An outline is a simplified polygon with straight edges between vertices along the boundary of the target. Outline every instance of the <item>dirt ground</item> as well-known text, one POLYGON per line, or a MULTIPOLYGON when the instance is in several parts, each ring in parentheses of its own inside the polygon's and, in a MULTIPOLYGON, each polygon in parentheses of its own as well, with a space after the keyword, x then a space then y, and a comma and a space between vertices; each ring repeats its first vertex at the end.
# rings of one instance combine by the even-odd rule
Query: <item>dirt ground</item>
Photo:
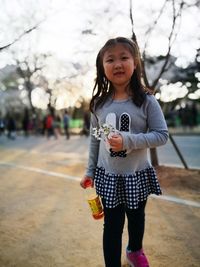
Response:
MULTIPOLYGON (((61 155, 53 156, 47 154, 43 155, 32 152, 12 150, 5 150, 0 152, 0 160, 16 164, 12 166, 0 164, 0 267, 103 267, 102 242, 103 219, 97 221, 92 218, 84 196, 84 190, 80 188, 78 181, 58 177, 20 167, 25 165, 74 176, 81 177, 84 172, 84 163, 68 162, 66 156, 61 155)), ((144 241, 144 248, 149 259, 151 267, 200 267, 200 208, 156 198, 150 197, 146 209, 146 229, 144 241)), ((160 166, 157 170, 164 195, 168 195, 183 199, 194 201, 199 203, 200 199, 199 189, 200 177, 200 171, 166 167, 160 166)), ((123 251, 122 258, 123 266, 127 266, 124 253, 127 242, 127 232, 125 226, 123 238, 123 251)))

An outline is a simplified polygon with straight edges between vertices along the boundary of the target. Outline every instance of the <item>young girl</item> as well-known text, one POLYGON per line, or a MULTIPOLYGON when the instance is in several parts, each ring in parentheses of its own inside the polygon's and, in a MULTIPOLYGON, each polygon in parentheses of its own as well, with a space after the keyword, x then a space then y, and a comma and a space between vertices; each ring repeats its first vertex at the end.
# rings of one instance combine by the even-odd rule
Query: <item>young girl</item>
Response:
POLYGON ((147 149, 165 144, 168 138, 168 133, 166 123, 160 107, 154 96, 145 93, 141 80, 141 65, 139 51, 136 43, 126 38, 120 37, 108 40, 98 54, 96 62, 97 76, 90 105, 90 109, 92 113, 91 120, 92 128, 99 128, 106 123, 111 129, 115 129, 108 137, 100 140, 96 138, 92 133, 90 142, 88 166, 86 173, 81 181, 81 185, 84 189, 86 180, 94 181, 97 193, 101 196, 104 209, 104 220, 103 243, 104 258, 106 267, 121 267, 122 234, 126 215, 128 222, 128 234, 129 238, 126 253, 127 260, 130 266, 139 267, 148 267, 149 265, 147 258, 144 253, 142 244, 145 224, 145 208, 148 195, 153 193, 159 195, 161 191, 154 168, 151 165, 147 156, 147 149))

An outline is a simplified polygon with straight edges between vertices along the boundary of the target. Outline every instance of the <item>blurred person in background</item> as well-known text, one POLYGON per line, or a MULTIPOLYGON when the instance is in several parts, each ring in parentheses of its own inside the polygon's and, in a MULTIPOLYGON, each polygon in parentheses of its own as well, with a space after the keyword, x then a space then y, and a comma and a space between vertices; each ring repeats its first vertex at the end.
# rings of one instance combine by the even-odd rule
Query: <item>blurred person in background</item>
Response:
POLYGON ((90 128, 90 113, 89 111, 85 111, 84 113, 83 120, 83 125, 82 134, 86 136, 89 136, 90 128))
POLYGON ((22 122, 22 126, 24 134, 24 136, 28 137, 29 133, 29 125, 30 121, 29 116, 29 112, 28 108, 25 108, 24 110, 24 114, 22 122))
POLYGON ((45 130, 47 138, 50 138, 53 134, 54 136, 53 123, 53 115, 50 113, 49 113, 46 118, 45 121, 45 130))
POLYGON ((7 137, 12 140, 15 140, 16 136, 16 123, 14 117, 15 116, 13 116, 9 113, 8 113, 6 122, 7 130, 7 137))
POLYGON ((5 123, 4 119, 1 115, 0 113, 0 137, 3 133, 4 134, 5 127, 5 123))
POLYGON ((58 116, 54 116, 53 121, 53 128, 55 139, 59 139, 58 138, 61 134, 61 120, 59 116, 57 115, 58 116))
POLYGON ((70 121, 70 117, 67 110, 66 109, 64 115, 63 120, 64 128, 66 139, 70 139, 69 125, 70 121))

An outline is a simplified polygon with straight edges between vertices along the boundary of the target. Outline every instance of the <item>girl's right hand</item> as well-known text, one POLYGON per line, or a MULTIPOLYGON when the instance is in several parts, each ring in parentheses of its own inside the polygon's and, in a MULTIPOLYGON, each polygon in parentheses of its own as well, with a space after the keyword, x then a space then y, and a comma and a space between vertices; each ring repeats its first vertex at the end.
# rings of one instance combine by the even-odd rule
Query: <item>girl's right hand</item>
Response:
POLYGON ((91 183, 92 188, 94 186, 94 182, 92 178, 93 177, 85 176, 81 179, 80 184, 80 186, 85 189, 86 188, 88 183, 91 183))
POLYGON ((108 138, 108 142, 110 146, 110 147, 114 152, 118 152, 122 150, 123 150, 123 141, 122 137, 118 132, 117 134, 113 134, 108 138))

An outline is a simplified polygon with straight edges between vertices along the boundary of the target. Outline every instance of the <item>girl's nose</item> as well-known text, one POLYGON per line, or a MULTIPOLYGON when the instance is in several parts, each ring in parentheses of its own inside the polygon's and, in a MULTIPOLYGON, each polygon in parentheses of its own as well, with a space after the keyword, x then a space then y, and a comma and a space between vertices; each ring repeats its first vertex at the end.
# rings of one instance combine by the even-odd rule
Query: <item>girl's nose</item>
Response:
POLYGON ((117 68, 121 68, 122 66, 122 64, 120 60, 117 60, 115 63, 114 67, 117 68))

